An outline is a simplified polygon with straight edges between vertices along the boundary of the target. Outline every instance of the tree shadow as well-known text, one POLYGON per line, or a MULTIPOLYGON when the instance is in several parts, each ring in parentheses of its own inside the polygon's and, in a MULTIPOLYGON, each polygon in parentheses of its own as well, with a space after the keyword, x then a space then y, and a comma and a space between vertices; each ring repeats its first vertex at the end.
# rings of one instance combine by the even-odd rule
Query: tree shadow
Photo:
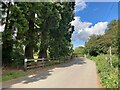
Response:
POLYGON ((30 77, 28 77, 24 80, 23 84, 26 84, 34 82, 45 79, 52 74, 49 73, 53 71, 44 71, 46 72, 36 74, 30 77))
POLYGON ((68 60, 69 63, 64 64, 60 65, 57 66, 59 67, 64 67, 62 68, 67 67, 74 65, 80 65, 88 63, 84 60, 86 59, 84 58, 77 57, 75 58, 71 61, 69 62, 68 60))
POLYGON ((11 86, 18 83, 27 84, 41 80, 43 80, 47 78, 47 77, 51 75, 50 71, 51 72, 53 71, 50 70, 48 70, 46 71, 32 75, 27 76, 19 78, 9 81, 5 83, 2 83, 2 88, 4 89, 11 88, 11 86))
POLYGON ((3 88, 9 88, 14 84, 20 83, 24 84, 28 84, 34 82, 38 82, 36 81, 47 79, 48 77, 49 76, 53 74, 50 72, 54 72, 54 70, 52 69, 58 68, 62 68, 69 67, 75 65, 81 65, 86 64, 85 58, 81 58, 77 57, 79 58, 75 58, 70 61, 70 63, 68 60, 68 63, 55 66, 55 67, 50 68, 45 71, 39 72, 41 73, 36 73, 36 74, 23 77, 13 80, 9 81, 10 82, 4 83, 2 84, 3 88))
POLYGON ((78 64, 76 65, 86 64, 86 60, 85 62, 84 58, 74 58, 74 60, 70 61, 70 62, 65 64, 59 65, 51 69, 49 69, 41 73, 40 73, 33 75, 30 77, 25 78, 23 83, 26 84, 33 82, 34 82, 45 79, 52 74, 49 72, 53 72, 53 69, 56 68, 61 68, 68 67, 74 65, 78 64))

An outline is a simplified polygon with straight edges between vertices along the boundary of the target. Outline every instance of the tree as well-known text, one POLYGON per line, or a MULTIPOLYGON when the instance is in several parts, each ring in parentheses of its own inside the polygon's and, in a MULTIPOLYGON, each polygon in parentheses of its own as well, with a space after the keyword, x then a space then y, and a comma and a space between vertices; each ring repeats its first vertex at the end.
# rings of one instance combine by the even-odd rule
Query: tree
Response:
POLYGON ((112 49, 112 53, 115 54, 116 54, 117 50, 117 39, 116 35, 117 37, 118 27, 118 23, 117 22, 119 21, 115 20, 114 20, 108 24, 108 29, 106 30, 104 35, 95 35, 91 36, 88 42, 86 42, 85 46, 86 46, 85 50, 88 51, 86 52, 93 56, 96 56, 102 53, 102 54, 106 54, 109 53, 109 48, 111 45, 112 49))
POLYGON ((54 29, 50 30, 50 37, 49 46, 49 50, 50 54, 49 52, 51 58, 64 57, 71 54, 73 50, 72 49, 71 40, 71 36, 74 30, 74 27, 73 26, 71 27, 70 23, 73 19, 74 13, 73 15, 74 7, 74 3, 70 3, 66 2, 67 3, 57 3, 57 7, 60 13, 60 17, 61 17, 59 24, 59 28, 58 26, 57 29, 54 29))
MULTIPOLYGON (((118 32, 117 37, 117 49, 119 60, 120 58, 120 31, 119 29, 118 31, 117 34, 118 32)), ((118 29, 120 28, 120 20, 118 20, 118 29)), ((120 67, 120 66, 119 65, 119 67, 120 67)))
POLYGON ((19 60, 23 61, 24 58, 33 58, 33 56, 34 52, 38 52, 39 59, 40 58, 47 58, 48 54, 51 58, 53 57, 57 58, 63 56, 71 55, 73 51, 72 48, 71 40, 71 36, 74 30, 74 28, 70 23, 73 19, 74 15, 73 10, 74 12, 74 7, 75 3, 73 2, 52 2, 44 3, 46 2, 35 3, 29 2, 31 3, 25 2, 13 2, 15 3, 7 2, 3 2, 2 0, 2 24, 5 25, 5 29, 2 36, 3 42, 3 48, 2 46, 3 54, 3 63, 7 65, 12 63, 15 62, 15 63, 19 61, 19 60))
POLYGON ((3 40, 2 51, 3 65, 8 65, 12 63, 13 45, 16 43, 16 37, 18 37, 15 32, 19 33, 22 36, 25 31, 27 27, 26 24, 27 22, 24 15, 23 15, 21 11, 17 6, 15 3, 14 5, 10 2, 2 2, 2 10, 1 8, 2 12, 2 22, 3 26, 5 23, 5 28, 3 33, 2 34, 2 42, 3 40))
POLYGON ((84 54, 84 47, 82 46, 78 46, 80 47, 75 48, 74 53, 77 55, 83 56, 84 54))
POLYGON ((36 24, 40 23, 40 19, 38 23, 38 17, 35 17, 36 14, 41 13, 41 8, 40 10, 41 6, 41 3, 26 2, 22 3, 24 2, 20 3, 21 2, 17 3, 17 4, 23 12, 24 16, 25 15, 28 22, 28 27, 30 28, 28 28, 26 33, 25 34, 25 38, 26 42, 25 47, 25 57, 29 59, 33 58, 34 48, 34 46, 35 48, 38 40, 38 32, 39 34, 38 29, 36 26, 36 24))
POLYGON ((28 43, 25 48, 25 57, 29 59, 29 58, 32 59, 33 57, 33 53, 34 41, 34 37, 35 33, 34 35, 35 31, 34 29, 35 17, 35 8, 34 10, 35 4, 33 3, 29 3, 30 5, 28 12, 28 16, 27 20, 28 18, 28 23, 29 29, 26 34, 27 34, 26 37, 26 41, 27 39, 28 43))

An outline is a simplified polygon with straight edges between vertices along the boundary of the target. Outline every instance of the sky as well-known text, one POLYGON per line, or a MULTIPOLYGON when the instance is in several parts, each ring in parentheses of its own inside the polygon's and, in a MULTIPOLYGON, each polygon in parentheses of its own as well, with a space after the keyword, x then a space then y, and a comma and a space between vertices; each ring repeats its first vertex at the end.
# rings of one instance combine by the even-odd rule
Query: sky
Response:
POLYGON ((118 3, 116 2, 89 2, 79 1, 81 2, 76 2, 75 11, 75 15, 74 19, 76 19, 70 23, 75 27, 75 30, 73 34, 71 40, 72 38, 72 43, 74 47, 74 48, 80 46, 84 46, 86 41, 88 41, 89 37, 94 34, 97 35, 103 35, 106 29, 107 29, 107 25, 113 20, 118 19, 118 3))

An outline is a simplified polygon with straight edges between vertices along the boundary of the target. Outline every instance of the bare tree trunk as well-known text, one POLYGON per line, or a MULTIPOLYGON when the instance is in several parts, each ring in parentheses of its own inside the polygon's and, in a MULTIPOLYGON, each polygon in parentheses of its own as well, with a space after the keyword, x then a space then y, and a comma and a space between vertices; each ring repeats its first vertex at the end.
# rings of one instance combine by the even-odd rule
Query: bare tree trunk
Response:
POLYGON ((26 41, 27 39, 29 43, 26 45, 25 50, 25 57, 31 59, 33 58, 33 54, 34 40, 34 33, 35 33, 34 29, 34 25, 35 15, 34 11, 30 11, 29 22, 29 31, 28 29, 27 34, 26 41))
POLYGON ((30 46, 30 42, 26 47, 25 50, 25 55, 27 59, 32 59, 33 57, 33 48, 31 44, 30 46))
POLYGON ((41 33, 41 43, 40 47, 39 56, 38 58, 47 58, 47 40, 46 42, 47 36, 45 31, 44 31, 42 32, 41 33))

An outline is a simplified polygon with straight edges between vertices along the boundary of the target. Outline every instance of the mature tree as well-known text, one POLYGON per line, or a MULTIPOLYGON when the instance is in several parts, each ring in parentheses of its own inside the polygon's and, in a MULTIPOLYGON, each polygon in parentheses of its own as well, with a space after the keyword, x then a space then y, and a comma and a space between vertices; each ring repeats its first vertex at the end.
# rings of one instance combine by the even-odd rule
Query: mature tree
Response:
POLYGON ((34 7, 35 7, 34 3, 28 3, 32 6, 29 7, 28 14, 28 19, 27 17, 28 21, 29 25, 28 23, 29 28, 26 34, 26 40, 28 41, 28 45, 27 43, 25 50, 25 54, 26 58, 33 58, 33 53, 34 41, 34 37, 35 33, 34 35, 35 31, 34 29, 35 17, 35 12, 34 7))
POLYGON ((72 50, 72 46, 70 42, 71 42, 71 36, 74 30, 74 27, 71 27, 70 23, 73 19, 74 14, 73 13, 74 7, 74 3, 70 3, 66 2, 68 3, 58 3, 58 6, 57 7, 60 13, 61 18, 59 23, 59 27, 56 29, 54 29, 50 30, 50 38, 49 47, 50 57, 55 58, 63 56, 67 56, 67 55, 71 54, 72 50))
POLYGON ((7 64, 5 65, 11 64, 13 61, 18 62, 15 60, 23 60, 25 57, 29 59, 29 58, 33 58, 34 52, 38 52, 39 59, 40 58, 47 58, 47 54, 48 56, 57 58, 58 57, 70 55, 72 52, 71 36, 74 30, 74 27, 69 23, 73 20, 74 14, 74 7, 75 3, 73 2, 43 2, 37 3, 29 2, 13 2, 15 3, 7 2, 2 2, 2 7, 1 12, 2 10, 2 17, 1 15, 2 20, 2 24, 5 25, 5 29, 2 35, 3 42, 3 46, 2 48, 3 52, 2 56, 3 60, 3 64, 7 64), (46 52, 50 51, 49 52, 49 53, 46 52))
POLYGON ((39 58, 44 58, 42 57, 46 58, 47 56, 47 52, 48 44, 49 40, 48 42, 49 34, 49 30, 55 28, 56 28, 56 25, 57 27, 59 20, 58 22, 59 18, 59 13, 57 9, 55 7, 55 3, 50 2, 48 3, 43 3, 44 7, 43 5, 42 10, 41 17, 45 17, 43 19, 43 23, 41 27, 41 42, 39 54, 39 58))
POLYGON ((3 26, 5 24, 4 32, 2 34, 2 39, 3 43, 2 48, 2 56, 3 64, 7 64, 7 65, 12 63, 12 58, 13 46, 16 42, 16 39, 17 33, 21 34, 22 37, 22 35, 26 29, 27 28, 26 23, 27 22, 24 15, 23 15, 21 11, 17 6, 15 3, 14 5, 10 2, 2 2, 2 10, 1 8, 2 14, 2 22, 3 26))
POLYGON ((35 18, 37 18, 38 21, 38 19, 39 18, 35 17, 35 15, 39 14, 38 13, 41 9, 40 10, 41 3, 37 3, 33 2, 35 3, 31 2, 23 2, 19 3, 21 2, 17 3, 17 4, 23 12, 23 15, 24 13, 26 20, 27 18, 28 23, 28 27, 30 28, 28 28, 26 33, 25 34, 25 38, 26 42, 25 47, 25 57, 28 58, 33 58, 34 48, 36 45, 37 40, 38 42, 38 36, 37 38, 38 34, 38 28, 36 28, 36 23, 38 22, 39 24, 40 22, 40 19, 39 22, 35 20, 37 19, 35 18))

